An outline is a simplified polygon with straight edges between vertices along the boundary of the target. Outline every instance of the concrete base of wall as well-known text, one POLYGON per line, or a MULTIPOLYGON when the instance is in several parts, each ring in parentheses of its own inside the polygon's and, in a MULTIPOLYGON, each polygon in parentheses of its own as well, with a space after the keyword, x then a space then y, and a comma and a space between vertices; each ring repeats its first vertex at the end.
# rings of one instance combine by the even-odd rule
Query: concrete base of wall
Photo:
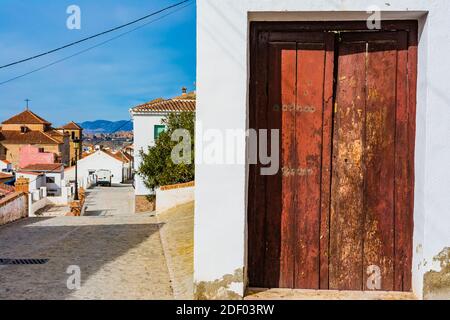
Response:
POLYGON ((145 196, 135 196, 135 213, 139 213, 150 212, 155 211, 156 207, 156 200, 150 201, 147 196, 143 195, 145 196))

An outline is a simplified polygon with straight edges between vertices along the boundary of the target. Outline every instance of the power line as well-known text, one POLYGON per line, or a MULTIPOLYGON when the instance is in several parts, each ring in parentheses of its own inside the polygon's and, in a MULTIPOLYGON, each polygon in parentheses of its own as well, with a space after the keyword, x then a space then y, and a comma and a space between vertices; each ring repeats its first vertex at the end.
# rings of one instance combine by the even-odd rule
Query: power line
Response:
POLYGON ((111 132, 112 134, 117 132, 128 124, 132 122, 132 120, 129 120, 127 121, 121 125, 116 129, 111 132))
POLYGON ((25 62, 47 55, 78 44, 95 38, 104 35, 118 30, 141 21, 158 14, 179 6, 183 4, 192 1, 190 0, 185 0, 170 6, 164 8, 128 23, 110 29, 96 34, 82 39, 68 44, 51 50, 37 55, 4 65, 0 66, 0 69, 6 68, 15 65, 25 62))
POLYGON ((105 41, 99 43, 93 46, 87 48, 71 55, 58 60, 33 70, 20 75, 9 79, 2 82, 0 82, 0 86, 34 73, 43 70, 52 66, 60 63, 82 54, 96 48, 122 37, 128 34, 144 27, 158 21, 183 9, 193 4, 190 3, 158 18, 152 20, 147 23, 141 25, 126 32, 120 34, 105 41))

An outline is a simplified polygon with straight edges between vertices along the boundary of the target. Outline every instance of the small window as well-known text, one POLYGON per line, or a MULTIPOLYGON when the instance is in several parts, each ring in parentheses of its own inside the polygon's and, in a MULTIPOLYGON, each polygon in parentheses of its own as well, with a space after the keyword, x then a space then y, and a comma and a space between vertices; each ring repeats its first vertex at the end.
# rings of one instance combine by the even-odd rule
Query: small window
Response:
POLYGON ((166 125, 155 125, 154 128, 154 136, 155 140, 157 140, 162 132, 164 132, 166 127, 164 126, 166 125))
POLYGON ((54 184, 55 182, 55 177, 46 177, 46 183, 49 184, 54 184))
POLYGON ((75 140, 75 133, 73 130, 71 133, 71 139, 74 140, 75 140))
POLYGON ((29 129, 25 126, 21 126, 21 133, 26 133, 28 130, 29 129))
POLYGON ((44 153, 45 151, 45 149, 43 148, 39 148, 39 153, 44 153))

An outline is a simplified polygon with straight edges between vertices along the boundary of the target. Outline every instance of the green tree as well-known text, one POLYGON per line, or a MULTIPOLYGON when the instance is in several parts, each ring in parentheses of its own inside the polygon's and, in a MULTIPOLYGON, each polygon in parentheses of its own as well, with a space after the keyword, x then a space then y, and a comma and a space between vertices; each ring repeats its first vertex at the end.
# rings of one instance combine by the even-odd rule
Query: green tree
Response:
POLYGON ((151 190, 161 186, 193 181, 195 177, 195 157, 194 153, 195 129, 195 113, 188 112, 175 113, 169 114, 163 121, 167 129, 159 135, 155 142, 155 146, 149 148, 147 153, 141 151, 142 162, 138 171, 138 173, 144 178, 144 182, 147 188, 151 190), (172 161, 172 149, 181 142, 172 140, 172 135, 176 129, 185 129, 190 133, 191 141, 191 160, 189 164, 186 163, 176 164, 172 161))

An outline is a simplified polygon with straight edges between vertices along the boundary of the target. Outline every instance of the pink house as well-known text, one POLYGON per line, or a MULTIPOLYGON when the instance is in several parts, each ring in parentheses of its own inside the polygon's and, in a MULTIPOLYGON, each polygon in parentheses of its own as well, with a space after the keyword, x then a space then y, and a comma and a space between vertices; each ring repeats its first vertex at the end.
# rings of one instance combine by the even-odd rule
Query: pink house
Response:
POLYGON ((19 152, 19 167, 24 168, 30 165, 37 164, 51 164, 55 163, 56 157, 55 153, 47 152, 42 148, 33 147, 32 145, 28 145, 21 148, 19 152))

